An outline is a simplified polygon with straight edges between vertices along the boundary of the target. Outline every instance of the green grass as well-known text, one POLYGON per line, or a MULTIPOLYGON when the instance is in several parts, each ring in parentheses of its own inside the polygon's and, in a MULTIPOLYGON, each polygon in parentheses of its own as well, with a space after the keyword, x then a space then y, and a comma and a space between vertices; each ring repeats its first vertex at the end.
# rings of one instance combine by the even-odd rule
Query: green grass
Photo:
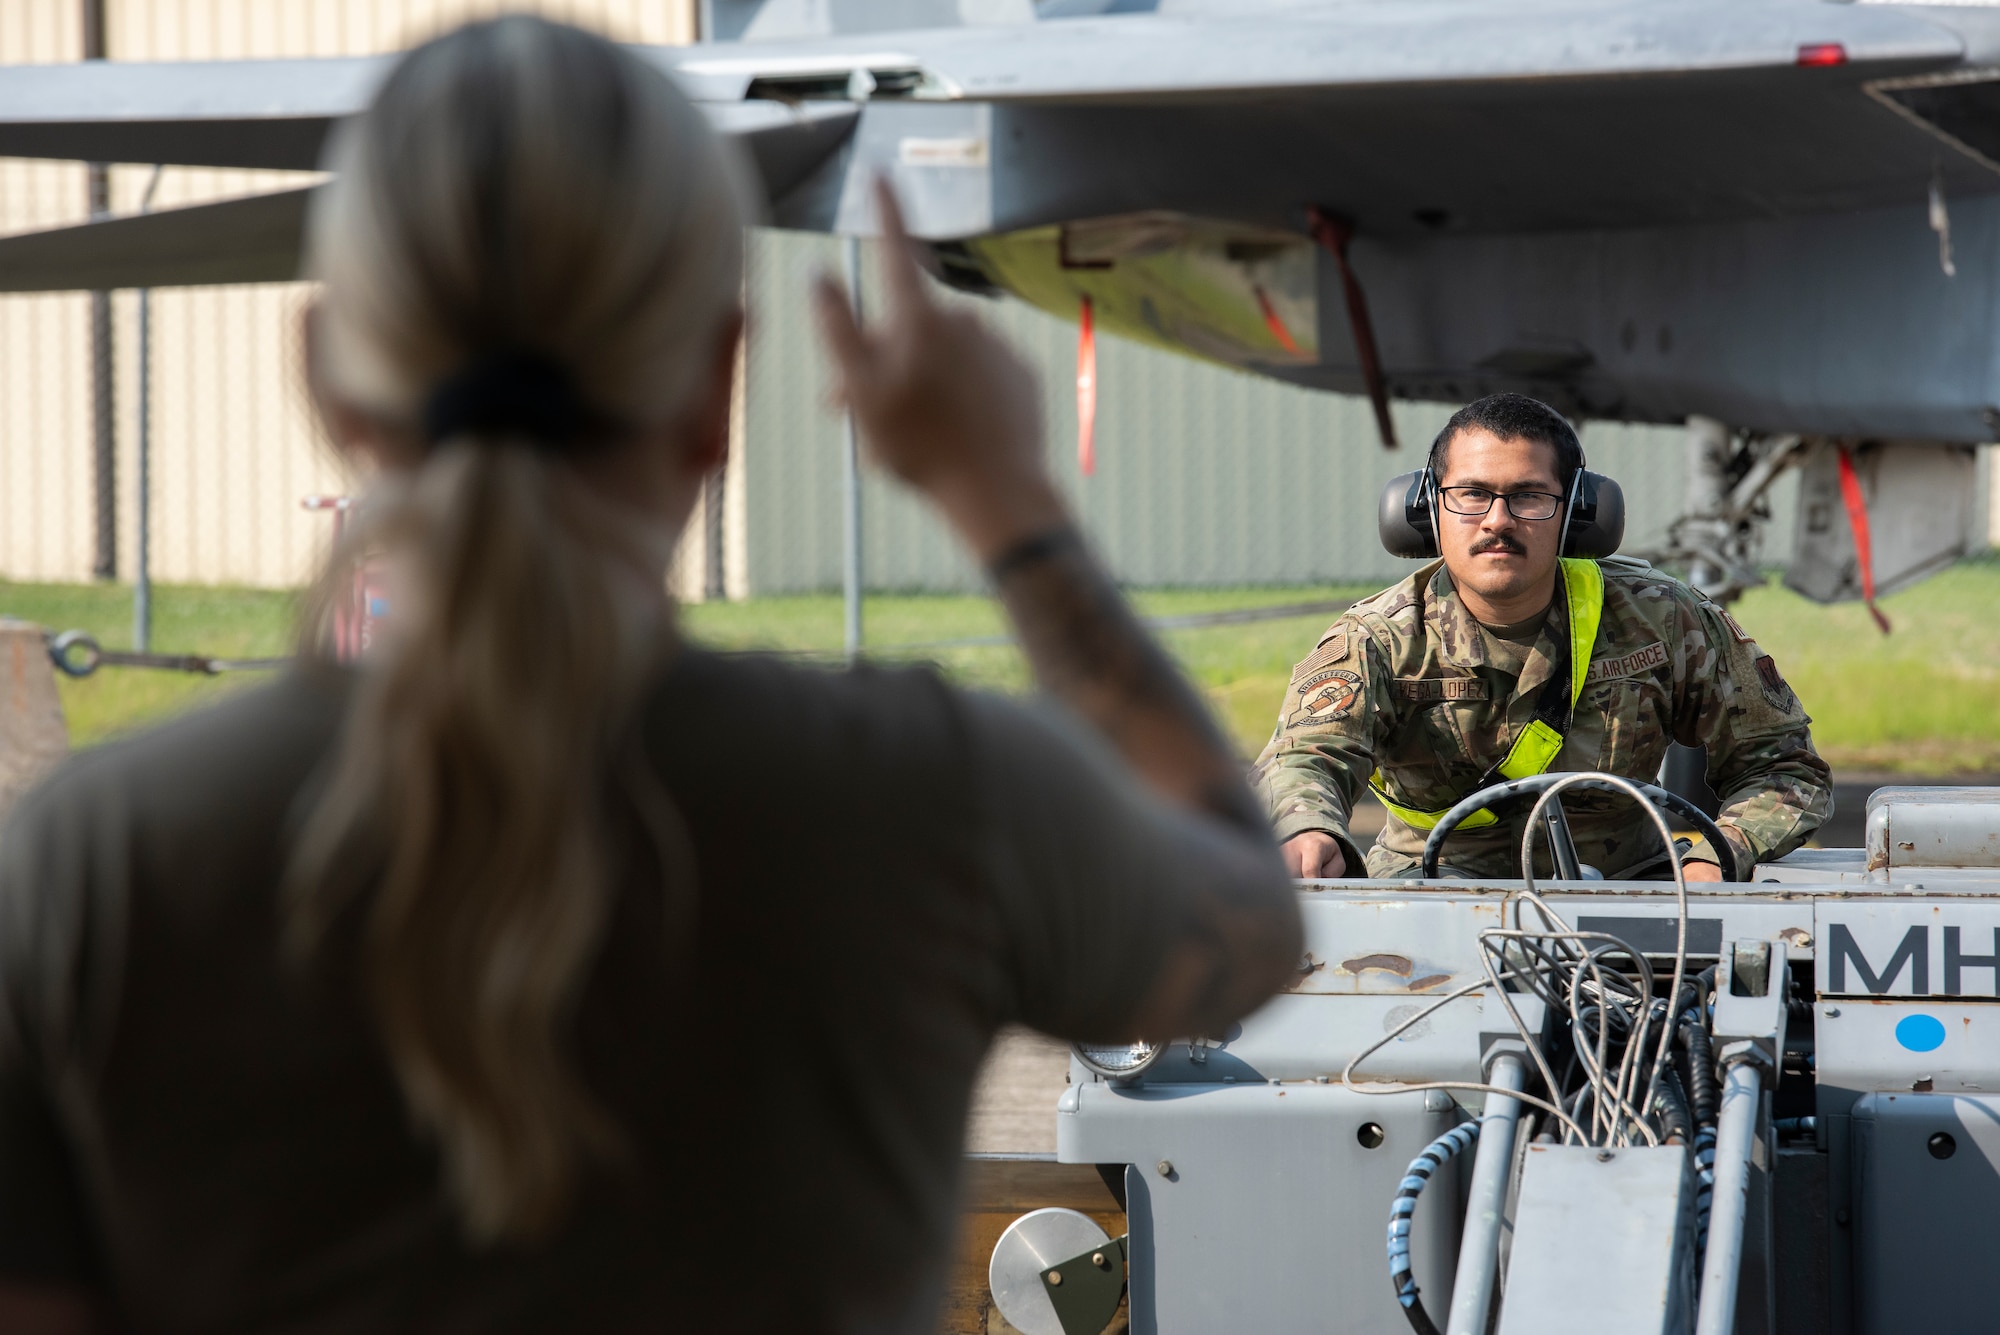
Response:
POLYGON ((1774 585, 1748 593, 1734 611, 1739 621, 1775 658, 1814 719, 1814 740, 1836 769, 1938 774, 2000 772, 2000 560, 1989 555, 1952 568, 1882 602, 1894 633, 1882 636, 1859 603, 1820 607, 1774 585))
MULTIPOLYGON (((1305 655, 1333 618, 1331 613, 1219 627, 1167 631, 1162 639, 1203 689, 1246 755, 1255 755, 1268 737, 1293 664, 1305 655)), ((999 635, 1007 629, 998 605, 987 598, 938 596, 880 596, 867 599, 864 609, 864 641, 873 657, 889 661, 931 661, 962 683, 1006 691, 1026 690, 1029 675, 1020 654, 1012 646, 921 647, 921 642, 999 635)), ((835 657, 842 646, 841 602, 831 595, 691 606, 685 613, 691 634, 719 647, 781 649, 835 657)), ((1376 590, 1364 585, 1300 586, 1138 591, 1132 599, 1143 616, 1170 617, 1256 606, 1356 599, 1376 590)))
MULTIPOLYGON (((1962 564, 1884 602, 1896 634, 1883 638, 1859 606, 1817 607, 1775 585, 1750 592, 1735 609, 1740 622, 1774 655, 1813 715, 1819 748, 1837 768, 1927 773, 2000 772, 2000 560, 1988 558, 1962 564)), ((1330 617, 1312 616, 1166 633, 1165 642, 1210 698, 1245 755, 1255 754, 1267 737, 1292 664, 1309 650, 1330 617)), ((894 661, 930 660, 965 684, 1010 691, 1027 689, 1026 666, 1011 646, 897 648, 922 642, 999 635, 1006 629, 997 605, 981 597, 881 595, 866 600, 864 638, 873 656, 894 661)), ((169 586, 155 591, 155 649, 229 656, 283 653, 290 641, 296 595, 254 590, 169 586)), ((83 746, 188 707, 253 677, 206 679, 168 673, 106 668, 91 679, 61 683, 74 743, 83 746)), ((776 649, 832 660, 841 646, 841 604, 835 595, 815 595, 689 607, 685 619, 693 636, 717 647, 776 649)), ((61 629, 85 629, 111 647, 130 643, 130 590, 122 587, 0 583, 0 613, 61 629)), ((1146 616, 1169 616, 1250 606, 1348 598, 1375 591, 1370 586, 1318 586, 1142 591, 1133 600, 1146 616)))
MULTIPOLYGON (((261 657, 290 653, 298 598, 296 593, 211 586, 158 586, 154 588, 152 650, 167 653, 197 653, 218 657, 261 657)), ((208 677, 184 673, 106 667, 84 680, 58 676, 58 688, 73 745, 82 746, 177 713, 263 676, 257 672, 208 677)), ((84 630, 106 648, 129 648, 132 643, 132 595, 129 586, 0 583, 0 615, 35 622, 53 631, 84 630)))

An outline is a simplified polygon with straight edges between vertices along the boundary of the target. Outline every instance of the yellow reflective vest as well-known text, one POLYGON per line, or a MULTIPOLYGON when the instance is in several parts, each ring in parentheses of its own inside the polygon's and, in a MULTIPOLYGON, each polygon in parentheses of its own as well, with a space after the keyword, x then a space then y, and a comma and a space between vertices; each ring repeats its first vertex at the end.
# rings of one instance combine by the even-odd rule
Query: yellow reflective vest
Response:
MULTIPOLYGON (((1602 572, 1594 559, 1561 558, 1559 562, 1565 593, 1569 634, 1568 652, 1569 688, 1562 726, 1566 728, 1585 685, 1603 612, 1604 586, 1602 572)), ((1545 773, 1563 749, 1564 733, 1550 719, 1540 714, 1521 729, 1503 758, 1473 791, 1501 780, 1514 780, 1545 773)), ((1407 806, 1393 800, 1378 769, 1372 776, 1369 784, 1383 806, 1411 827, 1428 830, 1434 828, 1451 807, 1425 810, 1407 806)), ((1461 828, 1474 829, 1497 823, 1498 818, 1489 806, 1462 821, 1461 828)))

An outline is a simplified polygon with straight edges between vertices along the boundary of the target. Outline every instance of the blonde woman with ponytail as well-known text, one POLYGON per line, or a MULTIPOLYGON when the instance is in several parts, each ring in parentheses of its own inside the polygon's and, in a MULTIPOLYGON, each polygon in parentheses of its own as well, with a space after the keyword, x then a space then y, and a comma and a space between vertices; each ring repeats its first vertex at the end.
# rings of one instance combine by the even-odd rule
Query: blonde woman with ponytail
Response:
POLYGON ((357 666, 332 663, 310 618, 301 665, 270 685, 72 762, 20 806, 0 842, 0 1327, 10 1331, 425 1330, 924 1332, 937 1320, 970 1085, 995 1030, 1014 1021, 1078 1039, 1216 1032, 1281 983, 1298 950, 1297 911, 1236 759, 1089 555, 1043 469, 1034 388, 1024 368, 971 318, 934 303, 884 190, 890 315, 864 330, 832 289, 820 293, 828 345, 876 460, 930 499, 989 570, 1046 694, 1033 707, 959 692, 926 671, 825 672, 688 646, 663 591, 665 564, 706 476, 722 463, 740 311, 742 196, 733 166, 697 111, 645 61, 579 30, 517 16, 469 27, 411 52, 336 142, 309 234, 308 378, 333 440, 375 475, 362 526, 328 569, 329 589, 362 551, 386 562, 394 609, 379 644, 357 666))

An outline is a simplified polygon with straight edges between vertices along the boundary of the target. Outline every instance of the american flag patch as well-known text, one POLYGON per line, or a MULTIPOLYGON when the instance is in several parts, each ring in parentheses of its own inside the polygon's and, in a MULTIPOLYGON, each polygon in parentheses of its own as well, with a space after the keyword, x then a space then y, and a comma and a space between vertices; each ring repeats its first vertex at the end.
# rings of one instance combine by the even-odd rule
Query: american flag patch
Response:
POLYGON ((1347 633, 1344 628, 1333 632, 1321 642, 1312 654, 1295 666, 1293 675, 1294 679, 1307 675, 1319 668, 1344 658, 1347 653, 1347 633))

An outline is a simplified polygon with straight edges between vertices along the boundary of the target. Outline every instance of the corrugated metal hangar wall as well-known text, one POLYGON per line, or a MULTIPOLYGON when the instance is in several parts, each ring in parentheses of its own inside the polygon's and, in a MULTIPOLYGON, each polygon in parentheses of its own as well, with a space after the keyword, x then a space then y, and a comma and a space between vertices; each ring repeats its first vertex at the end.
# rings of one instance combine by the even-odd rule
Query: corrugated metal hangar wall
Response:
MULTIPOLYGON (((1104 337, 1098 339, 1096 475, 1082 478, 1075 458, 1076 327, 1015 301, 961 298, 987 314, 1041 374, 1052 462, 1092 534, 1120 578, 1136 585, 1230 585, 1393 579, 1411 567, 1382 551, 1375 537, 1375 500, 1389 476, 1421 465, 1423 449, 1456 405, 1396 404, 1400 452, 1380 448, 1366 400, 1304 390, 1104 337)), ((841 270, 841 243, 823 237, 760 231, 750 251, 751 327, 742 456, 744 539, 730 585, 759 593, 834 588, 840 580, 840 422, 825 411, 825 371, 804 297, 813 272, 841 270)), ((885 479, 871 477, 864 490, 864 558, 868 585, 876 589, 955 590, 979 587, 977 574, 920 506, 885 479)), ((1676 429, 1587 424, 1583 438, 1592 466, 1621 480, 1631 506, 1628 550, 1658 544, 1684 497, 1682 433, 1676 429)), ((1780 562, 1790 553, 1792 484, 1782 483, 1766 556, 1780 562)))
MULTIPOLYGON (((304 494, 344 490, 350 479, 320 442, 298 376, 297 332, 307 284, 159 290, 152 295, 153 575, 163 581, 292 587, 312 577, 329 540, 330 522, 299 507, 304 494)), ((68 293, 0 297, 0 579, 82 581, 92 578, 97 539, 90 296, 68 293)), ((105 48, 112 62, 346 55, 396 50, 471 18, 527 7, 607 31, 625 40, 677 44, 694 36, 693 0, 120 0, 102 0, 105 48)), ((135 528, 136 293, 113 298, 116 574, 130 579, 135 528)), ((84 165, 0 158, 0 233, 81 223, 89 214, 84 165)), ((84 56, 84 0, 0 0, 0 64, 76 61, 84 56)), ((310 174, 169 168, 162 172, 154 204, 166 207, 293 185, 310 174)), ((110 209, 136 211, 153 171, 149 166, 111 168, 110 209)))

